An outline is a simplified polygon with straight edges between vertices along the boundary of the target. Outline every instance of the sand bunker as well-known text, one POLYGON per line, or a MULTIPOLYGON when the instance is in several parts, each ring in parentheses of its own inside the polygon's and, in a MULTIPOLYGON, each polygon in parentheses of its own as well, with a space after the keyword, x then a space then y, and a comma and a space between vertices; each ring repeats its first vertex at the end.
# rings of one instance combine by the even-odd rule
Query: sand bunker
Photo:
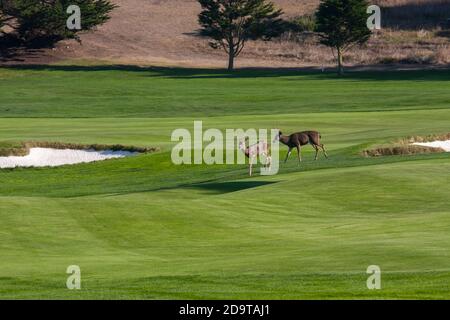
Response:
POLYGON ((413 143, 413 145, 423 146, 425 147, 440 148, 447 152, 450 152, 450 140, 445 140, 447 141, 438 141, 419 143, 413 143))
POLYGON ((121 158, 138 154, 137 152, 104 150, 103 151, 87 150, 66 149, 62 150, 50 148, 31 148, 29 154, 26 156, 18 156, 0 157, 0 168, 31 167, 52 167, 73 164, 86 163, 116 158, 121 158))

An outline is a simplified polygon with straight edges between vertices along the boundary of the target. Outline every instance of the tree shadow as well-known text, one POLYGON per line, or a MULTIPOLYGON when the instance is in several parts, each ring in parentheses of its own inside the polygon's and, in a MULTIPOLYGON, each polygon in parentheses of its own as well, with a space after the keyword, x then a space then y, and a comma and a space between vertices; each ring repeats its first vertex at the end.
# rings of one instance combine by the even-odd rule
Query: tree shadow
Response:
POLYGON ((4 66, 5 68, 23 70, 48 71, 86 72, 99 71, 120 71, 141 73, 148 77, 161 77, 181 79, 239 78, 279 77, 294 75, 298 75, 318 72, 319 68, 314 67, 306 68, 240 68, 233 71, 229 71, 225 69, 205 68, 164 67, 154 66, 144 66, 116 64, 108 65, 58 65, 36 64, 10 64, 4 66))
POLYGON ((316 74, 310 77, 318 79, 332 79, 345 81, 346 80, 351 80, 356 81, 360 80, 367 81, 418 81, 416 82, 425 81, 450 81, 450 71, 449 73, 450 64, 437 67, 433 66, 425 67, 422 65, 414 66, 395 64, 390 71, 388 66, 384 69, 377 70, 375 65, 372 67, 376 70, 371 70, 370 67, 363 68, 367 70, 359 70, 358 67, 351 67, 347 68, 343 76, 339 76, 334 72, 330 72, 324 75, 316 74))
POLYGON ((450 11, 450 1, 446 0, 430 0, 426 2, 416 2, 401 4, 402 5, 386 6, 381 8, 382 27, 389 28, 407 30, 434 29, 440 27, 444 28, 449 27, 450 11))
POLYGON ((19 40, 14 36, 6 34, 0 37, 0 63, 6 63, 14 67, 14 64, 20 64, 35 58, 40 58, 45 55, 45 49, 48 49, 52 47, 52 44, 47 43, 35 42, 27 43, 19 40))
POLYGON ((347 67, 345 75, 341 77, 337 75, 334 68, 330 68, 323 72, 318 67, 298 68, 243 68, 237 69, 231 72, 223 69, 190 68, 124 65, 50 65, 40 64, 36 65, 30 64, 11 64, 2 66, 5 68, 21 70, 46 71, 85 72, 114 71, 133 72, 149 78, 159 78, 180 79, 184 80, 193 79, 235 79, 258 78, 277 78, 282 77, 287 81, 302 81, 304 76, 307 76, 307 80, 337 80, 396 81, 413 80, 420 81, 450 81, 450 72, 448 72, 450 65, 446 65, 436 68, 432 66, 428 69, 423 66, 389 65, 371 65, 347 67))
POLYGON ((440 37, 449 38, 450 41, 450 29, 448 30, 441 30, 437 32, 436 31, 436 35, 440 37))
POLYGON ((41 49, 34 49, 19 47, 13 47, 11 48, 0 48, 0 63, 5 63, 5 67, 16 64, 20 63, 24 63, 28 61, 36 59, 38 60, 42 58, 45 52, 41 49))
POLYGON ((209 183, 195 184, 197 185, 191 185, 190 188, 200 189, 206 191, 209 193, 222 194, 231 193, 235 192, 254 188, 258 187, 265 186, 277 183, 278 182, 258 181, 235 181, 231 182, 209 183))

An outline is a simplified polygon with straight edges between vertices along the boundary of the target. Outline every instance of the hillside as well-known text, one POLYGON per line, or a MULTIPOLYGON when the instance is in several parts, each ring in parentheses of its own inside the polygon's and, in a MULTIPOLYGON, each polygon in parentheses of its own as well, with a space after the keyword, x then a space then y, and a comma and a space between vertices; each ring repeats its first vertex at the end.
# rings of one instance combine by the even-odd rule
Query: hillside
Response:
MULTIPOLYGON (((111 0, 119 6, 112 14, 112 19, 95 32, 82 35, 82 44, 72 41, 65 41, 52 50, 45 51, 45 58, 40 54, 29 55, 24 62, 52 61, 60 59, 99 60, 116 63, 221 67, 225 65, 223 52, 210 49, 206 40, 195 35, 198 29, 197 16, 201 8, 196 0, 111 0)), ((441 28, 450 15, 450 2, 442 0, 378 0, 374 3, 383 6, 382 19, 383 29, 377 32, 365 48, 349 53, 346 63, 368 65, 397 63, 427 65, 444 65, 450 63, 450 48, 449 33, 441 28)), ((259 42, 250 43, 237 62, 237 66, 268 66, 287 67, 332 65, 334 61, 330 50, 319 45, 310 38, 293 40, 286 37, 269 43, 259 42)), ((313 13, 320 0, 274 0, 276 4, 283 9, 288 18, 313 13)))

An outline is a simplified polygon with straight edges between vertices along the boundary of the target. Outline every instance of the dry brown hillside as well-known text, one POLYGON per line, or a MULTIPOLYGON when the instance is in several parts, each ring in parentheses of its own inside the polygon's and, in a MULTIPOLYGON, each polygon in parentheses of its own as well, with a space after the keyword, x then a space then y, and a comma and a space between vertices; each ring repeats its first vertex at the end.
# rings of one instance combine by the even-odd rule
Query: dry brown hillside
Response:
MULTIPOLYGON (((73 41, 61 43, 49 53, 54 58, 90 60, 100 60, 117 63, 198 66, 221 67, 225 66, 225 59, 222 52, 211 49, 205 40, 195 35, 198 28, 197 17, 200 8, 196 0, 112 0, 120 6, 112 15, 112 19, 95 32, 83 35, 81 45, 73 41)), ((367 65, 395 63, 414 64, 450 64, 450 36, 448 31, 443 30, 442 24, 450 17, 450 0, 376 0, 372 2, 384 6, 382 19, 383 29, 375 34, 367 46, 361 50, 355 50, 349 53, 346 63, 367 65)), ((237 62, 237 66, 289 66, 293 67, 330 65, 334 63, 330 49, 318 45, 311 38, 295 41, 280 39, 269 43, 259 42, 250 43, 237 62)), ((284 10, 286 16, 293 17, 313 12, 320 0, 274 0, 276 4, 284 10)))

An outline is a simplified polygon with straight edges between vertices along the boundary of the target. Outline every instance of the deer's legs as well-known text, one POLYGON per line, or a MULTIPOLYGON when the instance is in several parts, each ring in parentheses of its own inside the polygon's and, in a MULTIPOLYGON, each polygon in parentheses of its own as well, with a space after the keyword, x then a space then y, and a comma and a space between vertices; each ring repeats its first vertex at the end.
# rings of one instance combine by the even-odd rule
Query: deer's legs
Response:
POLYGON ((316 152, 315 156, 315 160, 318 160, 319 148, 315 145, 313 145, 314 148, 316 152))
POLYGON ((289 148, 289 150, 287 154, 284 162, 286 163, 291 153, 292 149, 293 148, 289 148))
POLYGON ((264 153, 265 154, 261 154, 264 156, 264 161, 263 165, 266 169, 269 165, 269 160, 270 162, 269 158, 269 155, 264 153))
POLYGON ((296 149, 297 147, 298 157, 299 163, 303 162, 302 161, 301 149, 300 145, 297 145, 296 149))
POLYGON ((321 145, 320 146, 326 158, 328 158, 328 156, 323 144, 321 145))

